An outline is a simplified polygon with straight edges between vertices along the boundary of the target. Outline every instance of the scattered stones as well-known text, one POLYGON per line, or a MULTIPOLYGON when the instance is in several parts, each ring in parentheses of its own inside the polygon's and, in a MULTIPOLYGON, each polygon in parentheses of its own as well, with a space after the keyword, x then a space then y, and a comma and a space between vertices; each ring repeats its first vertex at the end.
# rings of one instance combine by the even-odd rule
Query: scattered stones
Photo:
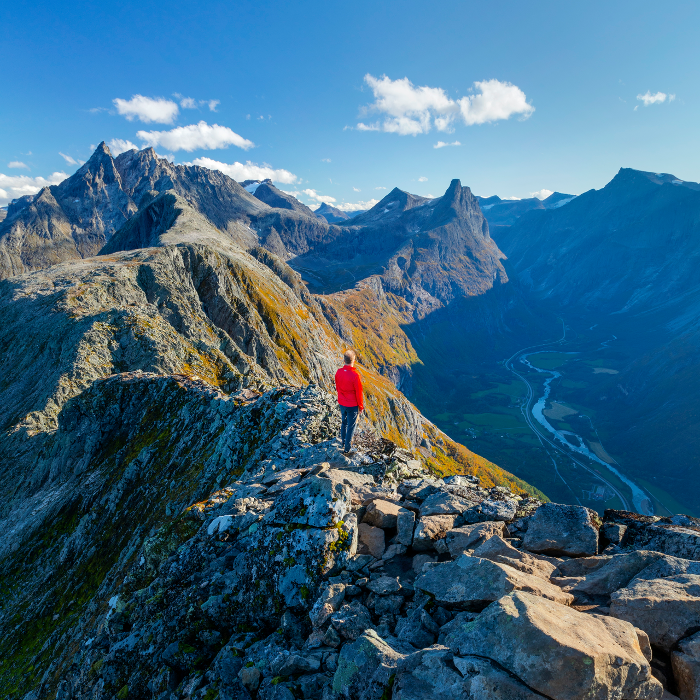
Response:
POLYGON ((530 520, 523 541, 523 547, 528 550, 534 552, 575 557, 591 556, 597 554, 598 542, 598 516, 591 510, 581 506, 572 506, 550 503, 540 506, 530 520))
POLYGON ((371 615, 366 607, 357 601, 353 601, 349 604, 344 604, 340 609, 331 616, 332 625, 343 638, 354 641, 367 630, 372 627, 371 615))

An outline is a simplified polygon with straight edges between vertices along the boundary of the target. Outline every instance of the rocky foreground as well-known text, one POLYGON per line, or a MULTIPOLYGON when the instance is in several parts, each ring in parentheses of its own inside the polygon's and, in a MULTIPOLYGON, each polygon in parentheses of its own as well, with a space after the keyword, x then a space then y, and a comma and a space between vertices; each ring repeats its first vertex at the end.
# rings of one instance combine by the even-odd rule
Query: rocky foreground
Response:
MULTIPOLYGON (((285 451, 285 434, 232 484, 185 509, 177 519, 154 532, 132 556, 132 565, 117 587, 98 596, 75 628, 72 662, 57 686, 59 700, 147 698, 170 700, 414 699, 531 700, 644 699, 700 697, 700 521, 684 516, 662 519, 609 510, 603 519, 585 507, 560 505, 516 495, 504 487, 481 488, 475 476, 434 477, 409 452, 365 432, 356 456, 346 460, 333 438, 285 451)), ((315 398, 307 392, 279 398, 278 412, 302 416, 315 398)), ((42 698, 52 672, 26 700, 42 698)))

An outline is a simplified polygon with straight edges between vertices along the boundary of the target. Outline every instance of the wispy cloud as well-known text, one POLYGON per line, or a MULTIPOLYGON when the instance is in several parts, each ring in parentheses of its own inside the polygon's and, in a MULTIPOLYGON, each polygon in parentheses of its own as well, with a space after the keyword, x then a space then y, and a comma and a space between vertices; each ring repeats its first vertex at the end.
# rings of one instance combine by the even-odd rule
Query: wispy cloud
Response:
POLYGON ((387 188, 383 186, 378 186, 373 189, 377 190, 386 190, 387 188))
POLYGON ((122 153, 133 149, 138 150, 138 148, 135 144, 128 140, 115 138, 110 140, 107 144, 113 156, 116 157, 122 153))
POLYGON ((428 180, 428 178, 423 176, 421 177, 419 177, 418 180, 420 182, 427 182, 428 180))
POLYGON ((156 147, 161 146, 173 152, 181 150, 190 152, 199 149, 212 150, 226 148, 231 145, 247 150, 254 147, 254 143, 236 133, 229 128, 215 124, 211 125, 201 120, 198 124, 178 127, 168 131, 138 131, 136 136, 148 146, 156 147))
POLYGON ((320 162, 331 163, 331 159, 329 158, 322 158, 320 162))
POLYGON ((438 149, 451 146, 459 146, 463 145, 458 141, 455 141, 450 143, 442 141, 439 140, 433 147, 434 149, 438 149))
POLYGON ((368 123, 359 122, 355 128, 361 131, 381 131, 413 136, 430 132, 433 128, 445 132, 453 132, 455 122, 460 121, 466 125, 482 124, 507 119, 517 114, 523 119, 529 118, 536 109, 527 102, 526 94, 518 87, 508 82, 502 82, 495 79, 475 82, 470 94, 456 100, 449 97, 444 89, 425 86, 416 88, 408 78, 392 80, 385 75, 380 78, 367 74, 364 80, 374 94, 375 101, 362 109, 363 114, 379 113, 378 121, 368 123))
POLYGON ((358 192, 362 191, 361 190, 361 189, 354 187, 353 186, 353 191, 358 192))
POLYGON ((63 172, 55 172, 46 178, 42 177, 32 177, 24 175, 18 176, 11 176, 0 173, 0 206, 3 206, 13 199, 27 195, 32 195, 37 193, 41 189, 48 186, 58 184, 69 176, 63 172))
POLYGON ((653 94, 649 90, 646 93, 637 95, 636 100, 643 102, 644 106, 649 106, 653 104, 660 104, 665 102, 668 100, 669 103, 675 100, 676 96, 675 94, 668 94, 661 92, 657 92, 653 94))
POLYGON ((544 188, 538 191, 530 193, 530 197, 533 197, 538 199, 543 200, 553 194, 553 191, 544 188))
POLYGON ((8 167, 10 168, 17 169, 27 169, 28 171, 29 167, 26 164, 20 161, 13 161, 8 163, 8 167))
POLYGON ((130 121, 138 120, 145 123, 161 123, 168 124, 173 123, 179 113, 179 109, 177 104, 171 100, 163 98, 151 98, 136 94, 129 100, 118 98, 114 99, 113 101, 118 113, 130 121))
POLYGON ((74 158, 69 155, 59 152, 59 155, 70 165, 77 165, 78 163, 74 158))
POLYGON ((206 105, 210 111, 215 112, 218 105, 220 104, 220 100, 211 100, 197 99, 190 97, 186 97, 178 93, 174 93, 174 97, 179 100, 179 104, 182 109, 196 109, 206 105))
POLYGON ((230 164, 217 161, 206 157, 202 157, 194 160, 191 164, 222 172, 237 181, 270 179, 276 182, 287 184, 292 184, 296 183, 298 179, 296 175, 284 169, 275 169, 266 164, 260 165, 248 161, 244 164, 237 162, 230 164))
POLYGON ((208 107, 210 111, 215 112, 217 111, 217 107, 220 103, 220 100, 209 100, 207 103, 208 107))

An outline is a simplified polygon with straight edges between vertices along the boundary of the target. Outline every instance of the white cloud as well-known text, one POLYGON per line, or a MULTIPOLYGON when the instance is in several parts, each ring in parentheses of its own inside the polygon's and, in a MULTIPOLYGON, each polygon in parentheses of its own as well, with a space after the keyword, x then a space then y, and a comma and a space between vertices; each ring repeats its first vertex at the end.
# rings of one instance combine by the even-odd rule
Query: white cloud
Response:
POLYGON ((462 117, 466 125, 480 124, 507 119, 514 115, 520 115, 521 120, 529 118, 535 110, 527 101, 525 93, 519 88, 513 84, 492 79, 485 81, 478 81, 473 84, 481 93, 464 97, 458 100, 462 117))
POLYGON ((197 103, 194 98, 186 97, 181 97, 180 102, 180 106, 184 109, 197 109, 197 103))
POLYGON ((522 198, 515 196, 511 196, 509 197, 505 197, 501 198, 504 200, 513 201, 520 201, 522 198))
POLYGON ((438 149, 450 146, 459 146, 463 145, 458 141, 455 141, 450 143, 442 141, 439 140, 433 147, 434 149, 438 149))
POLYGON ((334 197, 323 195, 319 195, 315 190, 311 189, 306 189, 302 191, 310 198, 316 201, 321 203, 332 204, 336 202, 336 200, 334 197))
POLYGON ((530 193, 530 196, 538 199, 543 200, 553 194, 553 191, 544 188, 538 191, 530 193))
POLYGON ((377 112, 384 116, 374 123, 359 122, 355 128, 361 131, 382 131, 414 136, 430 132, 433 128, 445 132, 453 132, 455 120, 460 118, 466 126, 507 119, 516 114, 526 120, 534 111, 534 107, 528 103, 525 93, 513 84, 496 80, 476 81, 472 89, 475 93, 456 100, 451 99, 443 88, 416 87, 407 78, 392 80, 385 75, 379 79, 367 73, 365 81, 374 94, 375 102, 363 108, 363 113, 377 112))
POLYGON ((122 153, 133 149, 138 150, 138 147, 130 141, 128 140, 114 138, 107 144, 114 158, 122 153))
POLYGON ((294 184, 298 180, 297 176, 286 170, 282 169, 274 169, 266 164, 261 166, 248 161, 244 164, 237 162, 229 164, 213 160, 209 158, 204 157, 195 159, 191 164, 207 168, 211 170, 218 170, 237 181, 270 179, 276 182, 287 184, 294 184))
POLYGON ((658 92, 653 94, 649 91, 644 94, 638 94, 636 99, 643 102, 644 106, 648 106, 657 103, 664 103, 668 99, 669 103, 675 100, 676 96, 675 94, 667 94, 662 92, 658 92))
POLYGON ((335 208, 339 209, 342 211, 347 211, 366 210, 370 209, 380 201, 377 199, 371 199, 366 201, 360 201, 353 203, 346 203, 334 204, 335 208))
POLYGON ((172 151, 184 150, 189 152, 199 149, 209 150, 226 148, 230 145, 234 145, 246 150, 254 146, 253 142, 240 136, 229 128, 215 124, 209 126, 205 121, 201 121, 197 124, 177 127, 169 131, 137 131, 137 137, 152 147, 162 146, 172 151))
POLYGON ((77 165, 78 163, 74 158, 61 152, 58 153, 60 154, 69 165, 77 165))
POLYGON ((361 190, 361 189, 353 187, 353 191, 358 192, 362 191, 361 190))
POLYGON ((420 182, 427 182, 428 180, 428 178, 423 176, 424 177, 419 177, 418 180, 420 182))
POLYGON ((55 172, 47 178, 41 177, 30 177, 25 175, 19 176, 10 176, 0 173, 0 206, 6 205, 10 200, 27 195, 35 194, 41 189, 48 186, 58 184, 69 176, 63 172, 55 172))
POLYGON ((331 163, 331 159, 329 158, 324 158, 320 160, 322 161, 320 162, 331 163))
POLYGON ((387 188, 382 186, 378 186, 373 189, 377 190, 386 190, 387 188))
POLYGON ((114 99, 113 102, 119 114, 126 117, 128 121, 133 121, 137 119, 145 123, 173 123, 179 112, 178 105, 173 101, 162 98, 151 98, 136 94, 130 100, 126 100, 119 98, 114 99))
POLYGON ((220 104, 220 100, 209 100, 207 103, 208 107, 210 111, 215 112, 217 111, 216 107, 220 104))
POLYGON ((10 168, 19 169, 29 169, 29 167, 24 163, 20 161, 13 161, 8 163, 8 167, 10 168))

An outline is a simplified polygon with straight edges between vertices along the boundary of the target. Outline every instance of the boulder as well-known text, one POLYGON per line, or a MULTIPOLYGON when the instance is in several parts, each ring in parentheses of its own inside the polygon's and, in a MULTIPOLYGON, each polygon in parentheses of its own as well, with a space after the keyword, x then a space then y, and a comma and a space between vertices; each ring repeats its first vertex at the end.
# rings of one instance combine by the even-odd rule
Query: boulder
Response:
POLYGON ((468 523, 473 523, 491 521, 501 521, 510 522, 515 516, 518 509, 518 501, 510 498, 496 499, 489 498, 476 505, 473 505, 463 513, 464 520, 468 523))
POLYGON ((323 591, 308 614, 314 628, 320 628, 326 621, 338 608, 345 596, 345 591, 346 585, 342 583, 328 585, 323 591))
POLYGON ((574 557, 597 555, 598 545, 598 516, 591 510, 581 506, 576 506, 548 503, 541 506, 530 519, 523 541, 523 547, 529 551, 574 557))
POLYGON ((472 502, 447 492, 439 491, 427 497, 420 507, 420 517, 436 515, 459 515, 474 505, 472 502))
POLYGON ((663 579, 634 579, 628 587, 615 592, 611 597, 610 616, 627 621, 646 632, 652 645, 669 652, 678 640, 700 629, 700 576, 696 575, 684 574, 663 579))
POLYGON ((496 535, 506 538, 509 534, 504 522, 486 522, 484 523, 474 524, 452 529, 446 535, 446 542, 448 550, 453 558, 458 556, 467 550, 477 547, 490 538, 496 535))
POLYGON ((359 524, 358 533, 359 542, 366 546, 372 556, 378 559, 381 558, 385 550, 385 537, 383 529, 375 527, 363 522, 359 524))
POLYGON ((637 575, 664 555, 657 552, 638 551, 629 553, 615 555, 601 566, 597 568, 569 590, 576 596, 584 595, 609 597, 615 591, 626 586, 637 575))
POLYGON ((480 611, 492 602, 513 591, 526 591, 538 596, 546 597, 563 605, 569 605, 573 600, 573 596, 546 581, 503 564, 484 559, 462 555, 455 561, 433 566, 420 576, 414 583, 414 587, 431 595, 437 604, 452 608, 480 611))
POLYGON ((335 527, 350 510, 351 502, 351 492, 348 486, 320 476, 309 476, 303 481, 287 489, 278 496, 275 502, 275 508, 272 517, 272 522, 278 525, 299 524, 322 528, 335 527))
POLYGON ((555 564, 543 557, 523 552, 513 547, 498 535, 494 535, 474 550, 473 556, 505 564, 525 573, 533 575, 548 581, 557 568, 555 564))
POLYGON ((372 630, 368 630, 352 643, 343 646, 338 660, 338 666, 333 679, 332 689, 335 694, 348 700, 377 700, 383 697, 389 697, 391 689, 391 680, 394 675, 397 663, 404 656, 396 651, 372 630))
POLYGON ((396 525, 397 529, 397 534, 396 538, 397 542, 408 547, 412 544, 415 524, 415 513, 404 508, 400 508, 398 512, 396 525))
POLYGON ((397 577, 391 577, 383 575, 367 583, 367 588, 371 591, 378 595, 388 595, 398 593, 401 589, 401 585, 397 577))
POLYGON ((664 688, 651 674, 651 669, 641 650, 634 627, 622 621, 578 612, 541 597, 519 591, 503 597, 489 606, 472 622, 462 624, 447 635, 445 642, 456 656, 486 656, 517 677, 531 689, 554 700, 618 700, 632 698, 642 700, 659 700, 664 688))
POLYGON ((700 700, 700 632, 699 632, 683 640, 678 644, 678 649, 671 654, 671 660, 674 678, 681 700, 700 700))
POLYGON ((340 635, 346 639, 354 641, 367 630, 373 627, 370 614, 367 608, 356 600, 349 604, 345 604, 336 612, 331 615, 331 622, 333 626, 340 635))
POLYGON ((375 527, 388 529, 397 527, 397 517, 401 508, 395 503, 381 499, 372 501, 368 506, 362 522, 375 527))
POLYGON ((350 493, 351 501, 354 506, 359 506, 367 499, 376 494, 376 485, 374 479, 371 475, 339 469, 327 469, 322 472, 323 478, 327 478, 335 484, 342 484, 346 486, 350 489, 350 493))
POLYGON ((431 516, 421 517, 414 530, 413 543, 414 550, 423 551, 431 549, 437 541, 445 536, 448 531, 452 528, 457 515, 437 515, 431 516))
POLYGON ((453 662, 455 666, 464 677, 464 697, 468 700, 542 700, 542 696, 530 689, 517 679, 497 666, 493 661, 476 656, 468 656, 464 657, 454 657, 453 662))

